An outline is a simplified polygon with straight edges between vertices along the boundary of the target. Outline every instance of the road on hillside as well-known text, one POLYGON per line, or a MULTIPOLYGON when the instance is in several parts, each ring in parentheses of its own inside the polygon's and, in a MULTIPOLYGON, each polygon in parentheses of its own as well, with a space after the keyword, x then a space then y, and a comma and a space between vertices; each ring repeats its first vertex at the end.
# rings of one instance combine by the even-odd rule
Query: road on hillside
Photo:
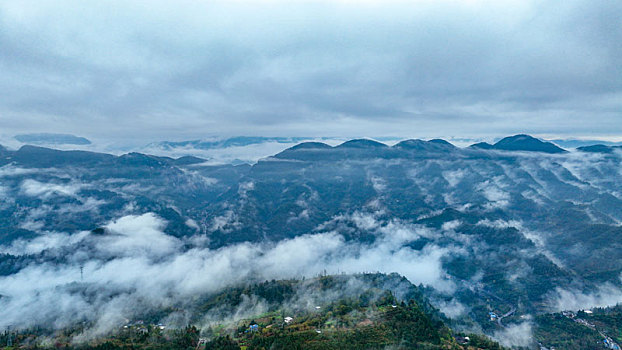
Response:
POLYGON ((502 319, 510 316, 514 314, 516 310, 516 308, 515 306, 511 306, 511 310, 503 315, 502 316, 498 316, 497 321, 499 326, 500 326, 504 328, 506 327, 502 324, 502 319))

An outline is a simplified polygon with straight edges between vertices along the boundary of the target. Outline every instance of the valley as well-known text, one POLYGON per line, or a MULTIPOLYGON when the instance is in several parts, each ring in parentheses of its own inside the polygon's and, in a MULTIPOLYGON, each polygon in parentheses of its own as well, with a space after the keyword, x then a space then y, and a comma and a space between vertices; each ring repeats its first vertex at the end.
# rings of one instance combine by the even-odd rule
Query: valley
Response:
MULTIPOLYGON (((397 273, 421 288, 422 293, 456 332, 485 333, 507 346, 532 347, 540 314, 614 305, 622 300, 622 239, 622 192, 621 157, 614 146, 582 148, 570 151, 525 135, 518 135, 487 145, 458 148, 443 140, 406 140, 390 146, 371 140, 351 140, 335 147, 316 142, 302 143, 252 164, 212 165, 197 157, 173 158, 134 153, 119 156, 81 151, 62 151, 32 146, 0 150, 0 218, 0 304, 3 310, 0 327, 18 329, 55 325, 61 330, 85 321, 103 335, 118 328, 124 318, 136 320, 143 310, 158 311, 154 326, 184 310, 199 295, 209 295, 231 287, 268 280, 369 272, 397 273), (18 291, 11 286, 17 284, 32 286, 18 291), (22 311, 25 304, 33 311, 22 311)), ((175 330, 188 324, 176 321, 175 330)))

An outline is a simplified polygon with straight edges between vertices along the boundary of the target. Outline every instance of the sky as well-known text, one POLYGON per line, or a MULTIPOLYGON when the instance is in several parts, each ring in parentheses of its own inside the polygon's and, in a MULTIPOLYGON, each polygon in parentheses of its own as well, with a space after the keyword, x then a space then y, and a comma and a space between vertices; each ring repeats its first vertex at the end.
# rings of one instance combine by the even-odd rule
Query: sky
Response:
POLYGON ((0 2, 0 135, 48 132, 71 133, 98 141, 146 143, 161 140, 183 140, 219 136, 250 135, 254 136, 486 138, 525 133, 546 137, 622 139, 622 2, 609 0, 536 1, 528 0, 411 0, 322 0, 104 1, 25 0, 0 2))

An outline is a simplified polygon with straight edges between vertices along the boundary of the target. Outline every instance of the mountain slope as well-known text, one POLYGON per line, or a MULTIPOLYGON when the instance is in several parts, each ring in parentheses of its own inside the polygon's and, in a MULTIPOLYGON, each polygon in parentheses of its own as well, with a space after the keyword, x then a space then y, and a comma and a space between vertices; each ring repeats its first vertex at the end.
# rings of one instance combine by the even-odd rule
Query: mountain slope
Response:
MULTIPOLYGON (((33 290, 27 303, 44 308, 42 293, 68 293, 67 298, 78 298, 84 309, 95 315, 92 305, 124 295, 133 305, 160 291, 174 300, 178 295, 195 291, 193 284, 227 286, 230 279, 255 277, 268 279, 315 274, 326 268, 330 273, 366 271, 399 272, 415 283, 422 283, 430 300, 460 326, 477 327, 489 334, 503 331, 505 325, 521 325, 528 316, 550 311, 559 305, 557 298, 572 292, 582 301, 610 286, 614 294, 622 288, 619 277, 622 272, 622 192, 621 159, 619 153, 558 153, 492 150, 454 147, 444 142, 412 140, 388 148, 371 141, 355 141, 356 147, 333 147, 320 143, 303 143, 251 165, 209 165, 196 158, 177 159, 134 153, 119 157, 85 152, 65 152, 28 146, 18 151, 5 151, 0 169, 0 294, 13 296, 0 299, 1 308, 14 311, 22 293, 12 295, 11 281, 30 281, 32 271, 39 273, 43 290, 33 290), (106 272, 114 265, 116 271, 137 271, 118 283, 102 278, 91 281, 93 289, 106 295, 76 294, 69 285, 79 275, 81 263, 95 276, 111 276, 106 272), (69 277, 58 280, 48 266, 62 267, 69 277), (489 311, 505 316, 502 325, 489 321, 489 311), (188 272, 193 278, 176 280, 188 272), (160 273, 171 266, 180 270, 160 273)), ((0 321, 14 325, 33 320, 13 311, 0 321)), ((70 309, 58 307, 45 314, 54 318, 70 309)))
POLYGON ((1 341, 10 339, 21 348, 48 348, 49 336, 55 343, 54 347, 73 348, 123 349, 129 347, 137 349, 191 348, 198 349, 383 349, 389 347, 400 349, 502 349, 498 344, 484 337, 471 334, 467 337, 455 335, 435 309, 431 307, 419 289, 399 275, 359 274, 355 275, 323 276, 305 280, 274 280, 256 284, 248 284, 207 296, 196 301, 193 307, 187 307, 185 311, 194 313, 195 317, 191 325, 179 327, 175 325, 161 323, 162 312, 146 312, 142 320, 129 320, 108 334, 103 334, 86 342, 79 341, 84 325, 51 335, 41 329, 28 332, 6 333, 0 336, 1 341))
POLYGON ((566 151, 549 142, 544 142, 532 137, 528 135, 521 134, 502 139, 493 145, 494 149, 510 151, 526 151, 550 153, 564 153, 566 151))

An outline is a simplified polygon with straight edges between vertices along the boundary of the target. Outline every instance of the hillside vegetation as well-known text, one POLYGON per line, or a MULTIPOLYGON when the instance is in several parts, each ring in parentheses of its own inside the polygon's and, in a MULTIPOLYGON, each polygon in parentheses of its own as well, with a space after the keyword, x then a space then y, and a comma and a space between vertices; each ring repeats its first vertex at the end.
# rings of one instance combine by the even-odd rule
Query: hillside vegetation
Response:
POLYGON ((1 343, 13 343, 13 348, 116 349, 376 349, 503 349, 496 343, 479 335, 457 335, 447 326, 446 321, 425 299, 417 287, 398 275, 363 274, 355 275, 322 276, 307 280, 285 280, 271 281, 232 288, 197 300, 192 303, 197 312, 190 326, 177 328, 157 323, 157 314, 145 313, 145 319, 129 321, 112 333, 84 341, 89 325, 82 324, 70 329, 48 333, 43 328, 15 333, 5 332, 0 338, 1 343), (264 312, 236 318, 250 310, 260 310, 264 312))

